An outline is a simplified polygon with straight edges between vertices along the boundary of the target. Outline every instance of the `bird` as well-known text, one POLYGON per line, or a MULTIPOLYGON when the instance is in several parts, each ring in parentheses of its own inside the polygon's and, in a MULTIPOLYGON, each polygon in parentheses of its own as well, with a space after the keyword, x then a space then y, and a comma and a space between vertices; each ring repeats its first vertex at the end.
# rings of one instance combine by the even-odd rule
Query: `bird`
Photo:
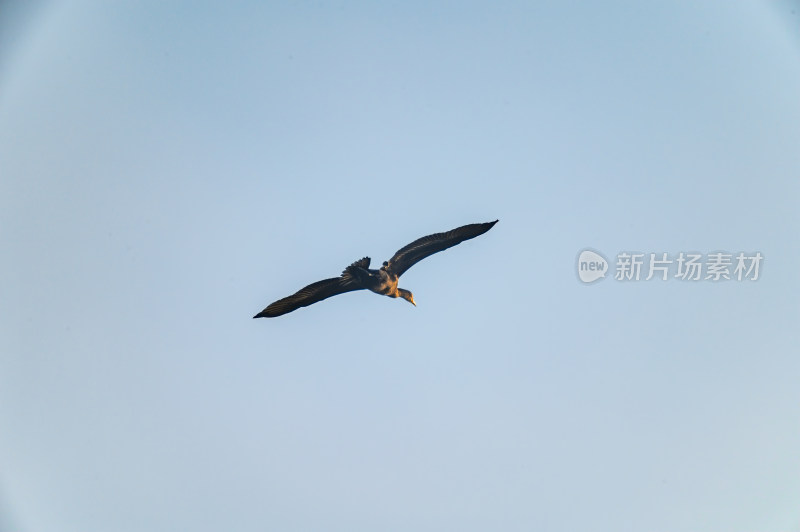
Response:
POLYGON ((398 278, 410 268, 425 258, 483 234, 490 230, 499 220, 493 222, 469 224, 444 232, 432 234, 418 239, 400 249, 378 269, 369 269, 371 257, 364 257, 345 268, 340 276, 319 281, 308 285, 291 295, 273 302, 252 318, 271 318, 280 316, 321 301, 330 297, 349 292, 366 289, 378 294, 394 298, 401 298, 416 306, 412 292, 398 287, 398 278))

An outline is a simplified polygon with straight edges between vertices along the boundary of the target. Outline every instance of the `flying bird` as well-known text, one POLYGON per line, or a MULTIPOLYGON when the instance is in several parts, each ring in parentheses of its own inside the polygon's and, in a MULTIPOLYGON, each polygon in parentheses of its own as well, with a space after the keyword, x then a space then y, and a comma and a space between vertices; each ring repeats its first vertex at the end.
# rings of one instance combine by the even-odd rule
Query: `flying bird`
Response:
POLYGON ((371 257, 365 257, 353 263, 342 272, 341 276, 327 279, 310 284, 292 295, 276 301, 254 316, 255 318, 280 316, 339 294, 358 290, 367 289, 378 294, 394 298, 400 297, 415 305, 413 294, 408 290, 398 287, 398 278, 416 263, 431 255, 454 246, 466 240, 474 238, 490 230, 498 221, 466 225, 446 232, 434 234, 420 238, 398 250, 391 259, 383 263, 380 269, 369 269, 371 257))

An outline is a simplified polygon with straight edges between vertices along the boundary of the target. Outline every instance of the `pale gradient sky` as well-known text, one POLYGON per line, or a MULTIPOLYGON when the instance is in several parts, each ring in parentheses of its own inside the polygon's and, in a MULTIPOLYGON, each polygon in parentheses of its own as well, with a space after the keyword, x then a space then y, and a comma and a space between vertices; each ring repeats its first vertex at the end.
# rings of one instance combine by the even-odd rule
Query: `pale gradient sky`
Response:
POLYGON ((790 1, 402 3, 332 2, 156 2, 110 3, 52 0, 31 8, 0 6, 0 494, 0 532, 264 531, 417 531, 800 532, 800 315, 797 236, 800 229, 800 8, 790 1), (491 232, 417 264, 400 282, 414 292, 418 307, 363 292, 344 295, 273 320, 250 318, 266 305, 369 254, 377 263, 420 235, 500 218, 491 232), (765 259, 757 282, 578 282, 576 254, 587 247, 603 252, 761 252, 765 259))

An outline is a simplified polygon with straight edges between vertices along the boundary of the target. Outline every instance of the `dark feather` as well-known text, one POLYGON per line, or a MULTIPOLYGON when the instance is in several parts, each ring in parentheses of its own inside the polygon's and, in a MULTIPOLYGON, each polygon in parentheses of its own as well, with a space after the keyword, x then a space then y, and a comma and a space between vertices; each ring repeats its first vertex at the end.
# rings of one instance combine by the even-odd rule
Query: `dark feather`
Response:
POLYGON ((388 262, 387 270, 398 276, 402 274, 418 262, 431 255, 454 246, 466 240, 474 238, 486 232, 496 224, 497 220, 493 222, 466 225, 446 232, 434 234, 420 238, 398 250, 388 262))
POLYGON ((364 289, 362 287, 348 279, 341 277, 322 280, 311 284, 303 288, 294 294, 279 300, 271 304, 253 318, 268 317, 276 317, 293 311, 301 307, 307 306, 333 296, 352 291, 364 289))

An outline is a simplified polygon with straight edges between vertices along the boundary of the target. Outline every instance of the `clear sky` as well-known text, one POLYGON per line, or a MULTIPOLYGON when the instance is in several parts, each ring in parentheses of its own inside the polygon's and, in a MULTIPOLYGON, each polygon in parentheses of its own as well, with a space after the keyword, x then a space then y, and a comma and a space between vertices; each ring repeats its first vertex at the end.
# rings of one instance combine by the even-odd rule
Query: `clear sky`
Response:
POLYGON ((800 532, 800 248, 800 7, 789 1, 610 2, 42 2, 31 8, 0 6, 0 501, 0 532, 265 531, 417 531, 800 532), (489 233, 418 263, 399 284, 413 291, 418 307, 361 291, 340 296, 276 319, 250 319, 266 305, 369 254, 378 263, 415 238, 470 223, 501 220, 489 233), (618 253, 762 253, 757 281, 661 280, 579 282, 575 260, 585 247, 601 252, 613 270, 618 253))

